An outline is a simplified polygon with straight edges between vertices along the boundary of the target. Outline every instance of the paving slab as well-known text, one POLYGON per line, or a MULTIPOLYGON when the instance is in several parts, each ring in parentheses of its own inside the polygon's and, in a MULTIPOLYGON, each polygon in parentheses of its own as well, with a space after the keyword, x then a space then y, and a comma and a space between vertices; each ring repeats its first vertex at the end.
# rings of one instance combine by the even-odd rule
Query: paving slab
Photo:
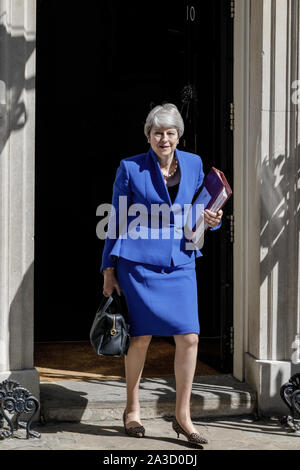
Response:
POLYGON ((56 451, 65 450, 87 450, 110 451, 112 455, 117 455, 117 451, 126 451, 134 456, 136 451, 175 451, 185 453, 189 451, 221 450, 300 450, 300 432, 290 432, 281 425, 277 418, 254 419, 248 416, 239 417, 235 416, 230 418, 220 418, 194 419, 193 421, 197 429, 205 434, 209 441, 207 445, 192 447, 182 435, 178 438, 172 428, 170 418, 161 418, 142 420, 146 430, 145 438, 134 438, 127 436, 124 432, 121 420, 115 420, 90 423, 60 423, 36 424, 33 428, 41 433, 41 439, 26 439, 24 431, 17 431, 16 437, 9 439, 0 442, 0 450, 48 450, 56 451))

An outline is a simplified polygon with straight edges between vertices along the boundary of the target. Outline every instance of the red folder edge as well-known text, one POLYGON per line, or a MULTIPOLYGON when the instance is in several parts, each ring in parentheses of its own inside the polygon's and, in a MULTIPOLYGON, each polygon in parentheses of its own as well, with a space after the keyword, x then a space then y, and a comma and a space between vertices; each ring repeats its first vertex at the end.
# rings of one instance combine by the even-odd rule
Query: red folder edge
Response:
MULTIPOLYGON (((232 190, 223 172, 214 167, 212 167, 210 171, 215 171, 220 178, 222 182, 223 185, 218 193, 216 193, 215 197, 211 199, 207 206, 204 208, 209 210, 209 209, 213 204, 218 197, 224 187, 227 193, 227 199, 219 206, 218 210, 222 209, 232 194, 232 190)), ((196 230, 197 222, 191 231, 195 232, 196 230)), ((205 182, 205 178, 202 186, 199 192, 200 193, 203 186, 205 182)), ((208 228, 204 229, 207 230, 208 228)))
MULTIPOLYGON (((218 210, 222 209, 232 194, 232 190, 226 178, 224 173, 220 170, 214 167, 212 167, 212 170, 216 172, 219 176, 222 181, 224 187, 227 193, 227 198, 219 208, 218 210)), ((207 209, 212 206, 215 200, 216 200, 223 188, 216 194, 216 195, 214 199, 212 199, 206 208, 207 209)))

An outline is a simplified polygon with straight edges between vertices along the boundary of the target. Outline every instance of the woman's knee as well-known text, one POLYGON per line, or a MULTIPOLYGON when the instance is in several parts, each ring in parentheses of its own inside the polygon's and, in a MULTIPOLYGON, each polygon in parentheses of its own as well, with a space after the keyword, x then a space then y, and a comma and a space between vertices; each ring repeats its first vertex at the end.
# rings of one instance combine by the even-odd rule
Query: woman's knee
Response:
POLYGON ((174 339, 176 344, 177 347, 177 345, 185 347, 194 347, 198 346, 199 341, 199 337, 198 334, 194 333, 187 333, 189 334, 174 335, 174 339))

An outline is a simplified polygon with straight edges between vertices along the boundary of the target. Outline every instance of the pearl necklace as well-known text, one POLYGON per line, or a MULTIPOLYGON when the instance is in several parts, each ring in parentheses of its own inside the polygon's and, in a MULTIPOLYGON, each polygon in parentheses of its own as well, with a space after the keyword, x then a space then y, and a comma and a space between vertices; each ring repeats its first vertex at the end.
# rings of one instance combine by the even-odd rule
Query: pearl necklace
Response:
POLYGON ((167 180, 164 182, 167 182, 168 178, 172 177, 176 172, 177 170, 178 164, 175 154, 174 156, 175 162, 175 166, 174 170, 170 173, 164 174, 162 170, 161 169, 162 173, 162 174, 165 180, 167 180))

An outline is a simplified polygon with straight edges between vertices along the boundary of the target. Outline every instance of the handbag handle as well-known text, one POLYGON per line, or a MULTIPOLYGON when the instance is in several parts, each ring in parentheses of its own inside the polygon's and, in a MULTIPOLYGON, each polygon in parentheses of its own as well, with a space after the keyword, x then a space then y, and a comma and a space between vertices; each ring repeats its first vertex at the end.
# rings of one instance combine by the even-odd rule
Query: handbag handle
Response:
POLYGON ((117 307, 121 313, 122 311, 122 307, 118 294, 114 294, 114 291, 108 298, 105 296, 104 295, 102 299, 98 310, 99 312, 100 310, 105 312, 111 303, 114 301, 117 303, 117 307), (102 304, 104 303, 104 305, 102 304), (103 305, 103 308, 102 306, 103 305))
POLYGON ((117 309, 118 307, 120 313, 124 314, 123 309, 121 302, 120 297, 117 293, 116 291, 113 291, 110 297, 116 302, 117 306, 117 309))
POLYGON ((106 310, 112 302, 113 300, 112 296, 110 296, 105 304, 103 308, 104 311, 106 311, 106 310))
POLYGON ((97 312, 102 311, 106 311, 106 310, 109 306, 113 300, 113 298, 111 296, 107 298, 104 294, 101 300, 100 304, 97 310, 97 312))

